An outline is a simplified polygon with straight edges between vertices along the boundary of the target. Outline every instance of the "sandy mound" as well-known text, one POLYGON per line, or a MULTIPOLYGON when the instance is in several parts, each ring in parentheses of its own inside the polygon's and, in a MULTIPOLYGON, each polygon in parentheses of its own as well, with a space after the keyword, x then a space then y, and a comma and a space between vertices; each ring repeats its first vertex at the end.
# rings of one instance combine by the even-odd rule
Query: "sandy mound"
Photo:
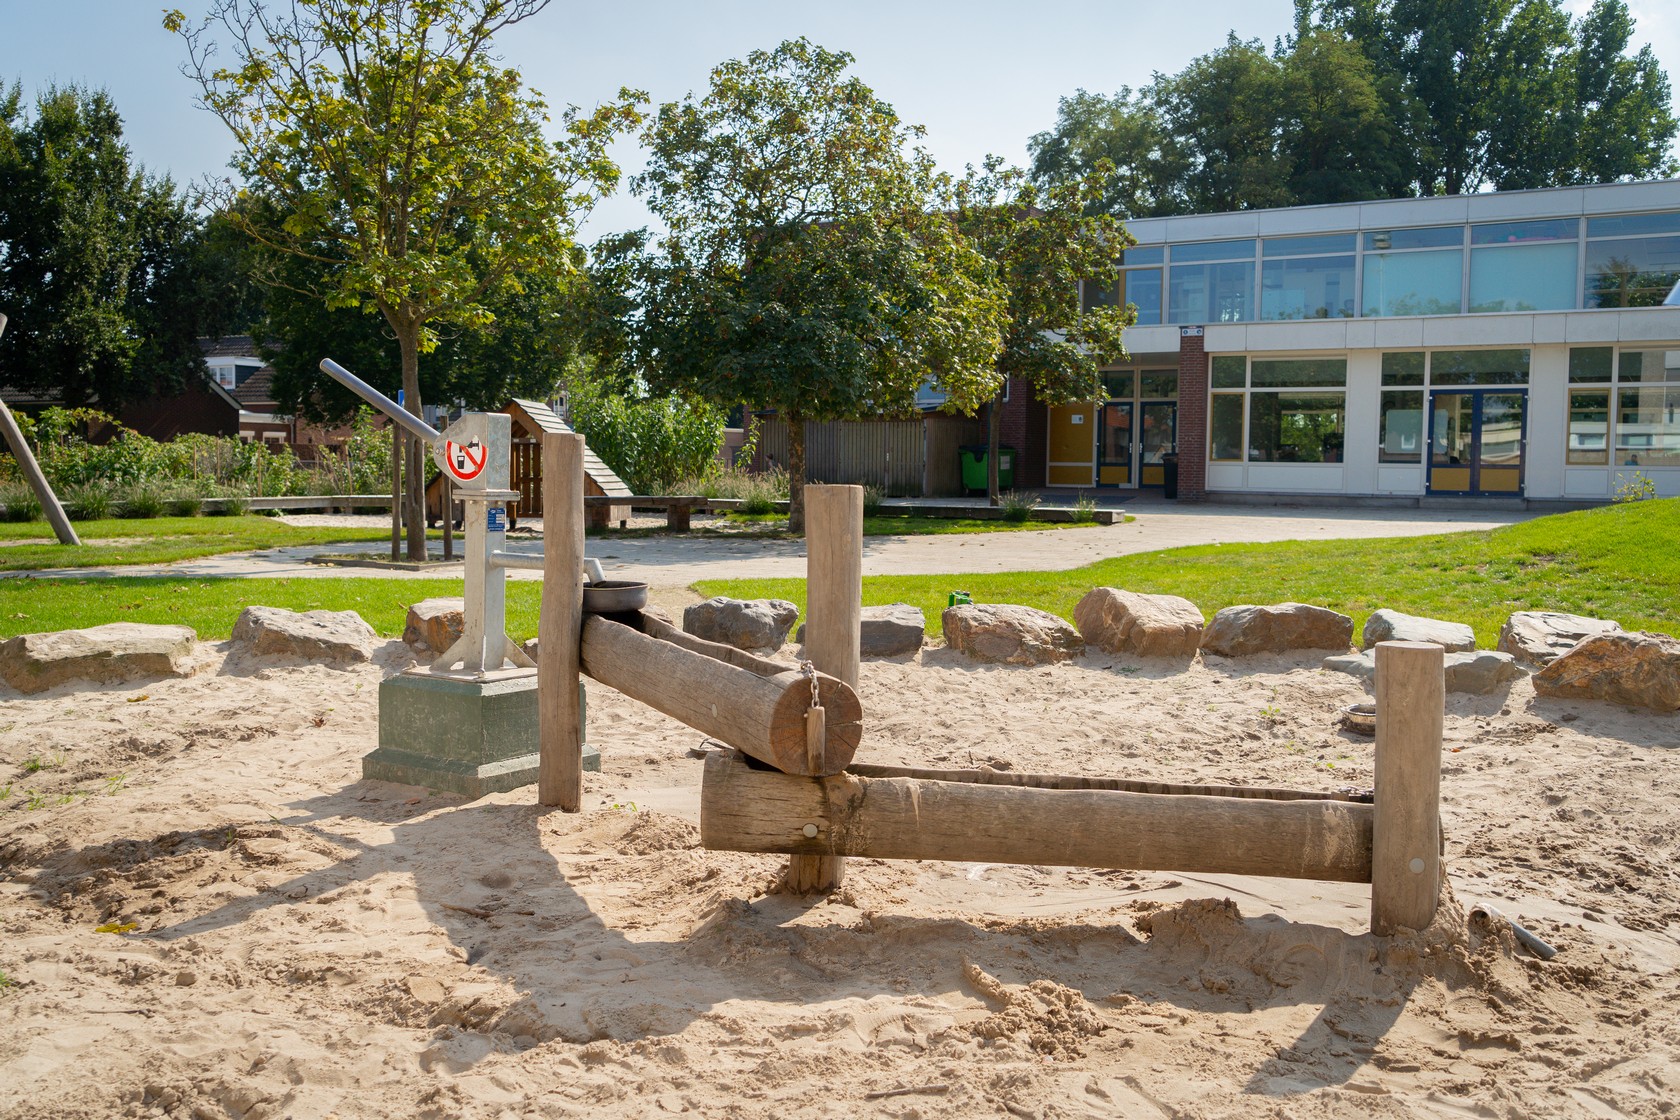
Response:
MULTIPOLYGON (((1443 804, 1453 893, 1430 931, 1381 941, 1367 934, 1368 890, 1355 885, 980 864, 851 861, 844 890, 812 904, 768 893, 781 861, 700 850, 696 825, 702 737, 599 686, 590 686, 591 739, 603 748, 606 772, 587 776, 585 813, 539 811, 530 789, 472 802, 360 779, 360 757, 374 745, 377 681, 404 662, 394 642, 375 664, 345 670, 226 660, 189 680, 0 701, 0 1052, 0 1117, 641 1117, 672 1113, 765 1120, 811 1117, 1669 1116, 1680 1093, 1680 881, 1675 870, 1680 724, 1606 705, 1536 700, 1525 681, 1501 696, 1449 698, 1443 804), (1471 901, 1491 901, 1561 949, 1545 964, 1462 917, 1471 901)), ((1099 655, 1040 670, 982 667, 941 649, 905 661, 865 663, 866 761, 1328 788, 1371 784, 1371 744, 1336 729, 1336 708, 1365 697, 1357 683, 1288 657, 1174 667, 1099 655)))

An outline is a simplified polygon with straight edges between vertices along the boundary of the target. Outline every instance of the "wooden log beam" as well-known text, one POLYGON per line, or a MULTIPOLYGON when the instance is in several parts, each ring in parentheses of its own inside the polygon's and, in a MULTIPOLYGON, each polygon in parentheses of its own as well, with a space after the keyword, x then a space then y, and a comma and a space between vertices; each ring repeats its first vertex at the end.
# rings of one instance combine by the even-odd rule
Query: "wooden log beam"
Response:
MULTIPOLYGON (((632 626, 597 615, 587 617, 582 627, 581 668, 589 677, 788 774, 815 774, 808 757, 806 712, 811 708, 812 679, 790 668, 734 650, 740 657, 719 658, 693 646, 713 646, 695 639, 680 643, 641 633, 632 626)), ((840 681, 819 674, 815 677, 822 706, 827 710, 821 772, 837 773, 850 762, 862 737, 862 707, 854 690, 840 681)))
POLYGON ((756 768, 735 752, 719 752, 707 758, 702 787, 701 838, 705 848, 744 852, 1076 866, 1283 877, 1329 881, 1370 882, 1374 806, 1337 800, 1294 800, 1138 793, 1101 789, 1016 787, 898 777, 873 779, 848 772, 813 780, 756 768))
POLYGON ((1444 650, 1438 644, 1417 642, 1381 642, 1375 647, 1377 708, 1374 777, 1376 805, 1373 850, 1372 931, 1381 936, 1404 929, 1424 930, 1434 919, 1441 888, 1440 792, 1442 743, 1444 728, 1444 650))
POLYGON ((583 436, 563 433, 544 433, 542 444, 544 524, 543 587, 539 619, 538 667, 539 757, 539 803, 575 813, 581 809, 583 736, 580 724, 579 635, 583 621, 582 588, 584 557, 583 480, 583 436))

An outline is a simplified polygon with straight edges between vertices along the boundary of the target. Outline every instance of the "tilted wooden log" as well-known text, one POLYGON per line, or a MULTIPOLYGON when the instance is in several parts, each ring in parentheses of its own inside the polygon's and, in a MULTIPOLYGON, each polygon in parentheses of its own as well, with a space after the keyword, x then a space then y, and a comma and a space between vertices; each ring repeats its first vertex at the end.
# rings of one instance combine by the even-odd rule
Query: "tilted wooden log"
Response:
POLYGON ((1192 794, 1137 793, 1106 789, 993 785, 979 780, 949 781, 903 776, 881 777, 848 772, 812 780, 756 768, 737 753, 720 751, 707 758, 702 788, 701 839, 706 848, 750 852, 1097 867, 1370 882, 1373 806, 1328 798, 1273 799, 1192 794))
POLYGON ((821 704, 826 713, 824 742, 820 751, 808 751, 806 713, 811 707, 811 679, 788 667, 726 646, 695 639, 644 613, 637 622, 660 635, 644 634, 631 625, 601 616, 587 617, 582 628, 581 669, 589 677, 790 775, 836 774, 850 763, 862 737, 862 707, 855 691, 844 683, 818 673, 816 677, 821 704))

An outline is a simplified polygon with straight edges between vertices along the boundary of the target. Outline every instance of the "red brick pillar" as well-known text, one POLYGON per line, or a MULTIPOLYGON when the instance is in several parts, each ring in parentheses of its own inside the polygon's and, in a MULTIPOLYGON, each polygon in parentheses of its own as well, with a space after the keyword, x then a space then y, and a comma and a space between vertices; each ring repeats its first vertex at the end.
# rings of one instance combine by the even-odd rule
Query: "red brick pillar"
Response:
POLYGON ((1200 501, 1206 498, 1209 365, 1204 346, 1204 327, 1191 325, 1180 329, 1177 431, 1177 449, 1179 457, 1178 498, 1183 501, 1200 501))

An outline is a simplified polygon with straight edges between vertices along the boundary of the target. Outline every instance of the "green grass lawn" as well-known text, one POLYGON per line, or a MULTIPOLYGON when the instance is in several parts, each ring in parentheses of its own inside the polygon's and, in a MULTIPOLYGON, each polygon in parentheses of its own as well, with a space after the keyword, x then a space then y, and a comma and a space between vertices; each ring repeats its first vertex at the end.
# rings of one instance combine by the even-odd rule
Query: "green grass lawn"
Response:
MULTIPOLYGON (((78 579, 0 578, 0 638, 25 633, 79 628, 117 621, 188 625, 207 641, 227 638, 242 608, 258 604, 300 611, 316 609, 355 610, 379 633, 390 638, 402 634, 408 605, 432 596, 460 596, 461 581, 340 578, 268 579, 175 579, 160 577, 78 579)), ((520 642, 536 635, 541 583, 521 580, 507 583, 508 632, 520 642)))
POLYGON ((290 526, 272 517, 244 515, 225 517, 184 517, 145 519, 108 519, 73 523, 82 545, 65 546, 54 543, 11 543, 54 539, 51 529, 45 522, 0 523, 0 572, 96 566, 121 566, 170 562, 233 552, 289 546, 389 539, 389 528, 367 529, 290 526))
MULTIPOLYGON (((1066 571, 871 577, 864 579, 863 600, 869 606, 903 601, 924 609, 933 627, 952 590, 967 590, 976 601, 1034 606, 1070 619, 1078 598, 1097 585, 1180 595, 1197 604, 1208 617, 1224 606, 1297 601, 1329 607, 1353 616, 1358 628, 1372 611, 1383 607, 1471 624, 1481 645, 1492 647, 1505 617, 1514 610, 1554 610, 1617 619, 1624 627, 1674 633, 1680 620, 1680 498, 1549 516, 1495 530, 1413 538, 1200 546, 1117 558, 1066 571)), ((781 597, 805 606, 803 579, 705 581, 695 586, 701 594, 742 598, 781 597)))

